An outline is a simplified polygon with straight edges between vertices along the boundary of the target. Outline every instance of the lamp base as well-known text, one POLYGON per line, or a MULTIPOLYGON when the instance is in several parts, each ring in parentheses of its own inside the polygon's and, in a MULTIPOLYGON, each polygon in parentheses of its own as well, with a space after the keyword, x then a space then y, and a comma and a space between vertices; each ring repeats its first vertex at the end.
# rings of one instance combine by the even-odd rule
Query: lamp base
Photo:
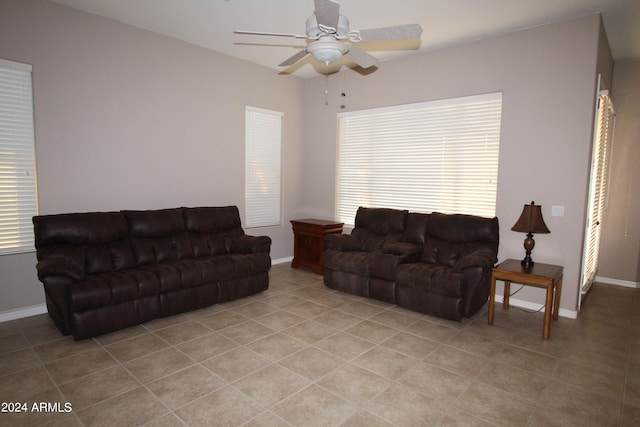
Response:
POLYGON ((525 258, 521 261, 521 265, 526 269, 533 268, 534 262, 531 257, 532 250, 535 246, 535 241, 532 233, 528 233, 524 241, 524 246, 526 253, 525 258))

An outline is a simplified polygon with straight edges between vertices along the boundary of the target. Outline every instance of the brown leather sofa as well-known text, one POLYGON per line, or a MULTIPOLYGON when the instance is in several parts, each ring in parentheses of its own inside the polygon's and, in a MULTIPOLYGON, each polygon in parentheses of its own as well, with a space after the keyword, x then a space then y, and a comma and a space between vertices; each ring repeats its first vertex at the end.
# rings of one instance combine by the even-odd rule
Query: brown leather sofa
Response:
POLYGON ((460 321, 464 317, 470 317, 480 309, 488 299, 491 270, 496 261, 499 241, 498 219, 466 215, 427 214, 413 213, 403 210, 360 207, 356 213, 355 227, 350 234, 325 235, 325 251, 323 255, 324 283, 330 288, 392 303, 404 308, 447 319, 460 321))
POLYGON ((243 231, 237 206, 135 211, 79 213, 37 216, 33 218, 38 262, 38 277, 43 282, 48 312, 61 332, 78 340, 125 328, 159 318, 255 294, 267 289, 269 284, 268 272, 271 266, 270 251, 271 239, 266 236, 249 236, 243 231))

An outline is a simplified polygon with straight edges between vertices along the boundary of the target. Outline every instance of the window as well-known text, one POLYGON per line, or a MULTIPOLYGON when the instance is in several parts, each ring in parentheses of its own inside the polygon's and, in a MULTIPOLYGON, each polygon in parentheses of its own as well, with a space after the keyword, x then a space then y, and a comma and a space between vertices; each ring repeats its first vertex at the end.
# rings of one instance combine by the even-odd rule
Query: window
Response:
POLYGON ((34 134, 31 66, 0 59, 0 255, 34 251, 34 240, 32 218, 37 212, 34 134))
POLYGON ((603 216, 607 197, 610 159, 612 148, 615 113, 612 101, 607 91, 601 91, 598 96, 595 123, 595 129, 592 153, 592 161, 590 177, 587 225, 583 257, 582 278, 582 292, 586 294, 595 279, 598 267, 603 216))
POLYGON ((245 223, 247 227, 255 227, 279 225, 281 221, 281 161, 282 127, 283 113, 247 106, 245 110, 245 223))
POLYGON ((491 217, 495 216, 502 97, 501 93, 482 95, 343 113, 338 114, 339 140, 337 167, 337 199, 336 214, 340 221, 352 226, 358 206, 396 208, 419 212, 465 213, 491 217))

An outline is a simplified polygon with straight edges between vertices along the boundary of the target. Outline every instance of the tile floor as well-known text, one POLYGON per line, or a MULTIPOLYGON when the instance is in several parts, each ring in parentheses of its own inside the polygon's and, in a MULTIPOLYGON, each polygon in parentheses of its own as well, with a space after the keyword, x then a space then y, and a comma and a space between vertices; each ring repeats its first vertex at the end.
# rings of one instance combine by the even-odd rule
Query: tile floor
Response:
POLYGON ((0 425, 99 425, 198 426, 202 425, 255 426, 619 426, 640 425, 640 290, 596 284, 590 293, 578 320, 562 318, 552 324, 550 341, 542 341, 542 314, 498 308, 494 327, 486 325, 486 307, 474 318, 458 323, 425 316, 379 302, 332 291, 322 285, 322 278, 304 270, 293 270, 286 264, 272 268, 270 289, 260 295, 168 318, 82 342, 61 336, 45 314, 0 324, 0 401, 6 411, 12 403, 27 403, 28 413, 0 413, 0 425), (32 412, 32 402, 59 403, 62 412, 32 412))

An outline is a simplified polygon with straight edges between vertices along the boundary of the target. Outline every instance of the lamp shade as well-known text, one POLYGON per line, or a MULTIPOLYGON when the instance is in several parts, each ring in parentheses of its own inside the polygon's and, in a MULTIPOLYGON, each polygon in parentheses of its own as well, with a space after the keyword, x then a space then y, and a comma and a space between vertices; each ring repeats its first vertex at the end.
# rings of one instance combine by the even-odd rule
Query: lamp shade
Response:
POLYGON ((551 233, 545 223, 542 215, 541 206, 536 204, 532 201, 531 204, 525 205, 521 214, 515 225, 511 229, 512 231, 528 233, 544 234, 551 233))

